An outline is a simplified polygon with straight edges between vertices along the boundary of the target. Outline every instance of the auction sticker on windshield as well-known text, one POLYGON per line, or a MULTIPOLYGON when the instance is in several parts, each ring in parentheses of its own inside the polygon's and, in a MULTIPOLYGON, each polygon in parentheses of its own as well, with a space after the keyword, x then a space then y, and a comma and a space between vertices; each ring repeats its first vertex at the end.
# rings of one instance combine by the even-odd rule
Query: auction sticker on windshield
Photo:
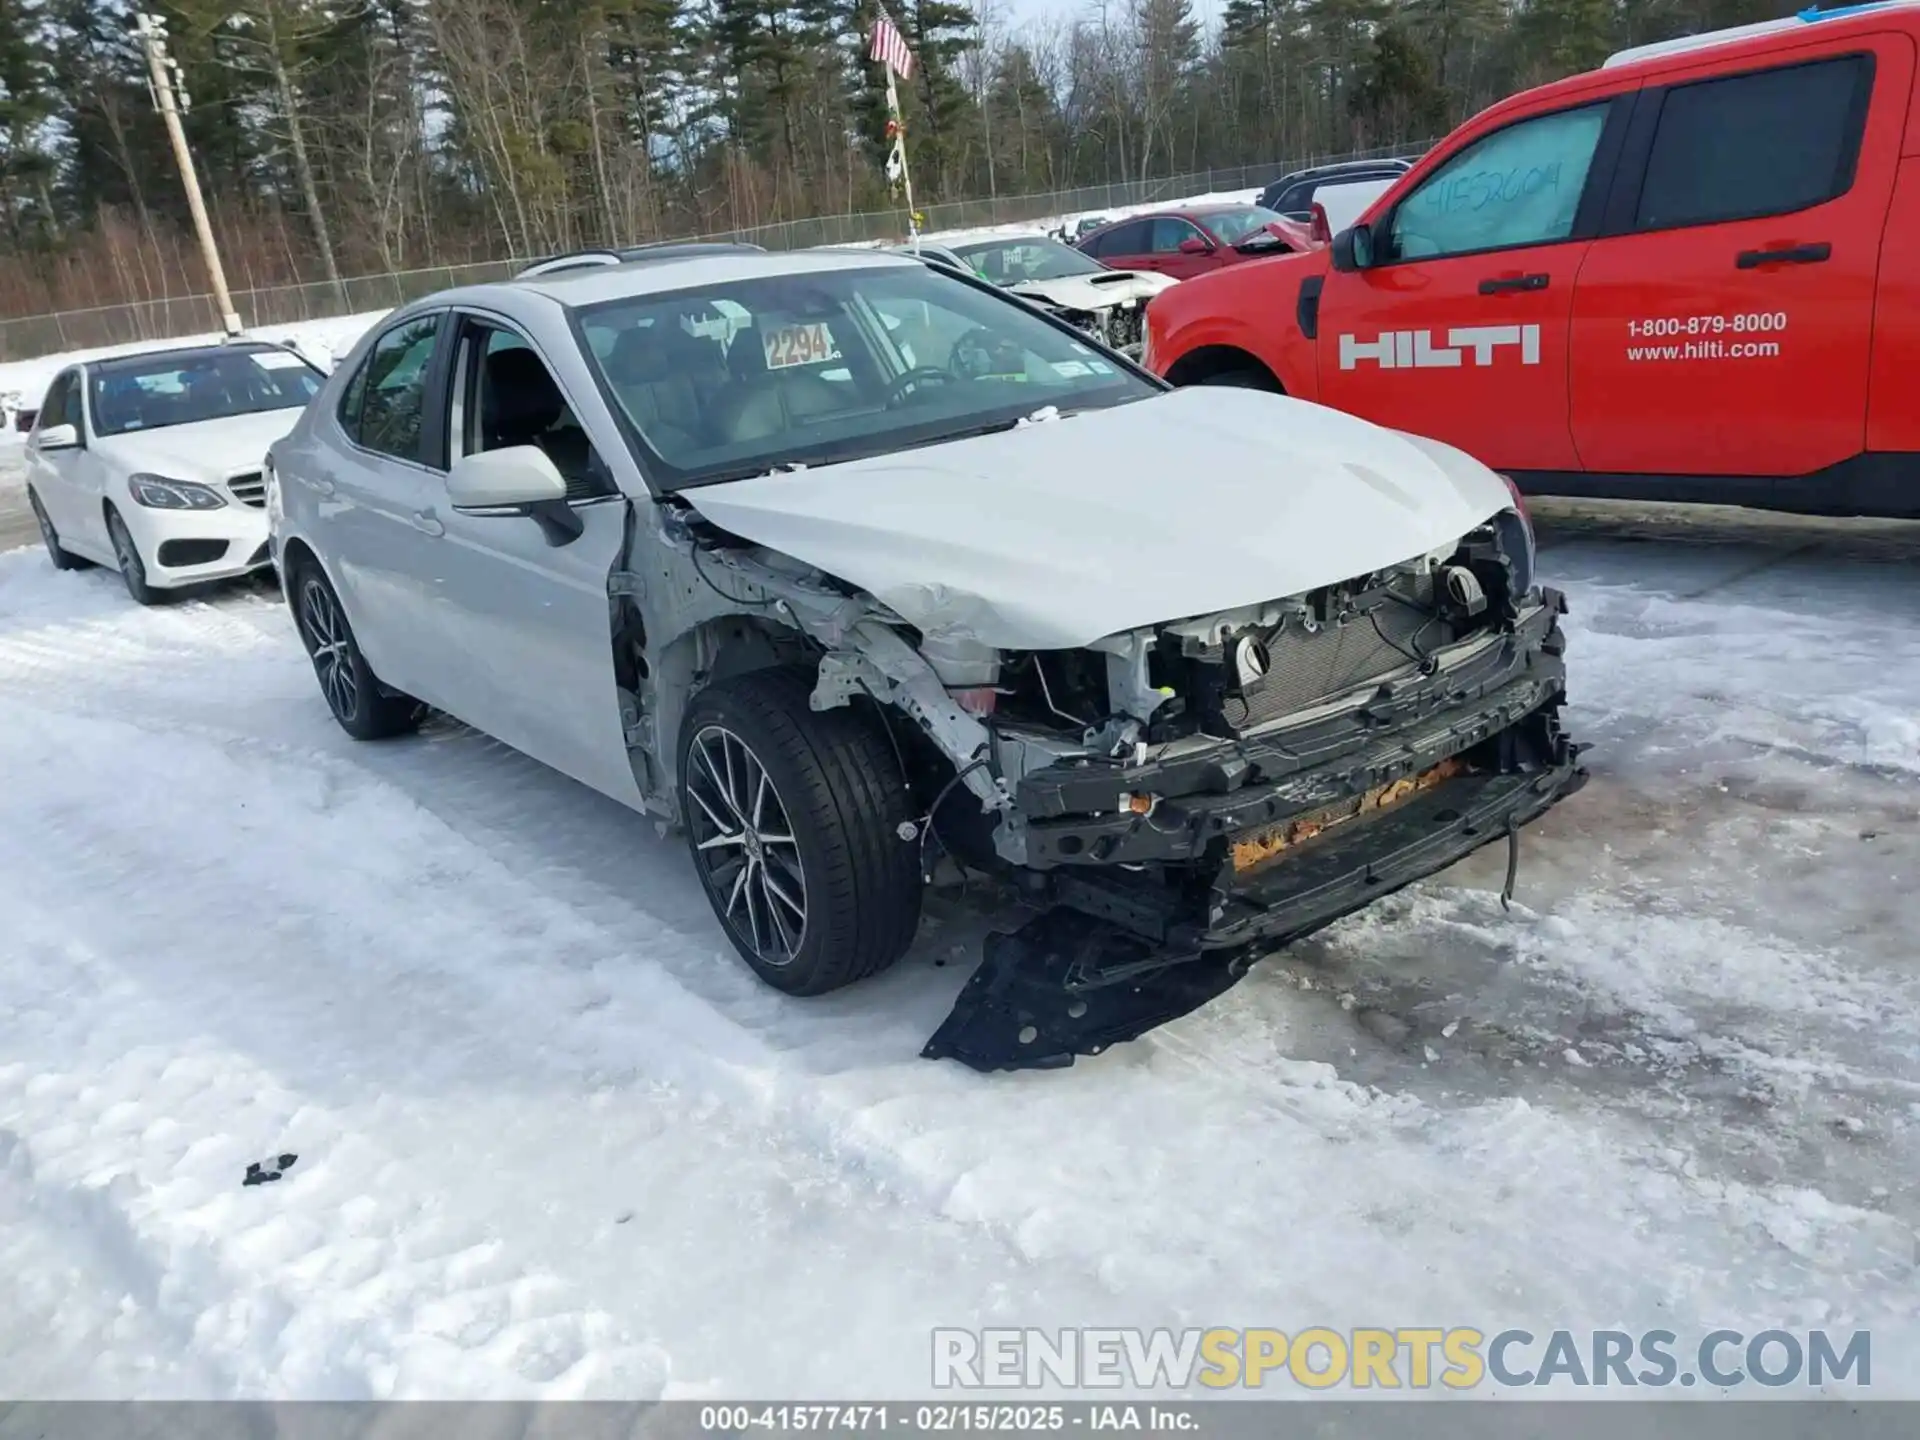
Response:
POLYGON ((842 357, 834 345, 828 326, 824 323, 815 323, 780 327, 765 332, 762 341, 766 367, 770 370, 825 363, 842 357))

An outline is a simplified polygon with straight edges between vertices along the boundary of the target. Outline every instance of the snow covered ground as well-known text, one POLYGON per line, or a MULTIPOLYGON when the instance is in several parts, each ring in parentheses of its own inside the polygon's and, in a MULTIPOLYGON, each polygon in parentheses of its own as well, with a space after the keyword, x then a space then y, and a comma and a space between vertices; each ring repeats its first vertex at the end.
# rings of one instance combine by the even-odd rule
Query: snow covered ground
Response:
POLYGON ((1496 903, 1502 856, 1486 853, 1278 958, 1203 1012, 1066 1072, 987 1077, 915 1057, 965 977, 986 913, 945 903, 897 970, 835 997, 798 1003, 758 986, 724 949, 679 843, 623 809, 453 723, 393 745, 355 746, 331 723, 277 598, 251 587, 140 611, 104 572, 54 574, 37 548, 0 555, 0 1302, 0 1392, 10 1396, 852 1396, 926 1391, 930 1326, 1431 1324, 1873 1329, 1875 1394, 1920 1396, 1920 961, 1920 529, 1544 506, 1545 569, 1570 595, 1575 729, 1593 744, 1591 786, 1527 833, 1514 912, 1496 903), (245 1167, 287 1151, 299 1157, 278 1183, 243 1188, 245 1167))

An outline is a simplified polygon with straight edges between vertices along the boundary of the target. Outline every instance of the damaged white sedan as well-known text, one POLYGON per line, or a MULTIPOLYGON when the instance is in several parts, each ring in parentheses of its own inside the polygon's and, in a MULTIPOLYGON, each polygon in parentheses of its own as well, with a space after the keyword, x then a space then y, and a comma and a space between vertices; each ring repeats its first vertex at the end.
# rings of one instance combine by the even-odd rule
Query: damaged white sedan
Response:
POLYGON ((1144 317, 1147 304, 1156 295, 1179 282, 1171 275, 1107 267, 1049 235, 1027 234, 995 237, 951 245, 951 252, 968 267, 995 284, 1033 302, 1133 359, 1140 355, 1144 339, 1144 317))
POLYGON ((1585 779, 1557 718, 1564 698, 1560 596, 1535 585, 1532 533, 1503 480, 1456 450, 1273 395, 1209 388, 1173 391, 1078 331, 973 279, 888 254, 742 252, 640 261, 443 293, 403 308, 365 338, 268 461, 272 541, 297 626, 334 716, 356 738, 401 735, 436 707, 632 806, 679 823, 719 924, 753 970, 784 992, 816 995, 884 969, 910 946, 930 876, 993 874, 1038 912, 1020 931, 998 937, 926 1051, 985 1069, 1070 1063, 1191 1009, 1230 986, 1258 956, 1517 830, 1585 779))

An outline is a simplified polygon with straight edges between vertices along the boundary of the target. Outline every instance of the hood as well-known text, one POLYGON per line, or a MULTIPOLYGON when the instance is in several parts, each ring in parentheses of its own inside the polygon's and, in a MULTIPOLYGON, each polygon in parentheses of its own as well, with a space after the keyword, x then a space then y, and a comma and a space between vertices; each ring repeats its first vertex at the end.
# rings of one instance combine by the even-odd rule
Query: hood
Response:
POLYGON ((1012 293, 1043 300, 1053 305, 1072 310, 1091 311, 1110 307, 1125 301, 1148 299, 1179 282, 1173 277, 1137 271, 1115 270, 1101 273, 1044 280, 1023 281, 1008 287, 1012 293))
POLYGON ((1289 596, 1414 558, 1451 543, 1512 501, 1502 479, 1448 447, 1431 447, 1340 412, 1263 392, 1196 386, 1117 407, 914 451, 691 489, 682 496, 715 524, 863 588, 915 626, 1008 649, 1074 649, 1116 632, 1289 596))
POLYGON ((301 406, 126 433, 91 441, 94 451, 130 472, 146 471, 186 480, 221 480, 233 472, 261 468, 268 446, 289 432, 303 412, 301 406))

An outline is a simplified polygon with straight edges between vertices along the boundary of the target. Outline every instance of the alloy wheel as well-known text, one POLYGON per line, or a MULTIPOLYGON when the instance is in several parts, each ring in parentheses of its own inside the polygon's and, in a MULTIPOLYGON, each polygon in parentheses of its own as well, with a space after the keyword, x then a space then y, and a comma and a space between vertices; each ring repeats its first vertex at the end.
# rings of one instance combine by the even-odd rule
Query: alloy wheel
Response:
POLYGON ((788 813, 770 775, 750 746, 733 731, 711 724, 697 732, 688 751, 687 793, 692 802, 688 819, 703 880, 717 900, 724 922, 766 965, 777 968, 790 964, 804 942, 807 919, 807 887, 800 854, 788 813))
POLYGON ((359 699, 358 682, 353 662, 352 641, 336 602, 325 584, 310 576, 302 586, 299 612, 301 624, 323 693, 337 716, 350 717, 356 713, 359 699))

